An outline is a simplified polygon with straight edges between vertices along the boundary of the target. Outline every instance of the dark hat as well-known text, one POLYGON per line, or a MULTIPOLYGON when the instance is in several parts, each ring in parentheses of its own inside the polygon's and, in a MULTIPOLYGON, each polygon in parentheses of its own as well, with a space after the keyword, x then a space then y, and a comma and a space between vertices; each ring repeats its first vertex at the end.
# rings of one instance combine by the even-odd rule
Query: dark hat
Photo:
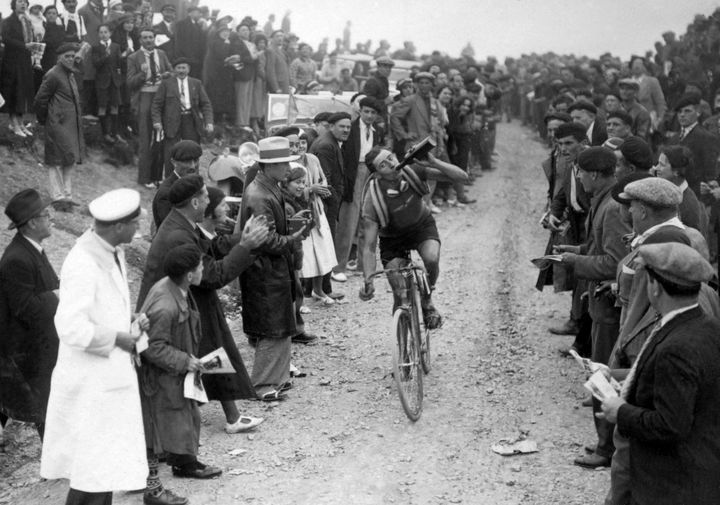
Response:
POLYGON ((631 172, 618 181, 613 187, 611 191, 611 194, 614 200, 623 205, 629 206, 632 200, 619 196, 624 192, 625 186, 632 182, 647 178, 652 177, 648 172, 631 172))
POLYGON ((72 51, 75 52, 79 51, 80 48, 79 44, 75 43, 63 43, 57 48, 56 53, 58 55, 64 54, 64 53, 72 51))
POLYGON ((359 104, 360 108, 365 107, 370 107, 379 113, 383 112, 381 106, 378 100, 373 97, 366 96, 360 100, 359 104))
POLYGON ((193 11, 199 11, 201 10, 199 6, 195 5, 189 5, 187 9, 187 13, 189 13, 193 11))
POLYGON ((695 93, 685 93, 679 100, 675 106, 674 110, 678 111, 679 110, 687 106, 696 106, 700 105, 701 97, 695 93))
POLYGON ((166 275, 173 278, 182 276, 194 270, 200 263, 202 256, 201 251, 196 244, 189 243, 174 247, 165 253, 165 257, 163 261, 163 270, 166 275))
POLYGON ((382 56, 376 59, 376 64, 379 66, 386 66, 393 67, 395 64, 393 60, 387 56, 382 56))
POLYGON ((632 88, 636 90, 639 90, 639 83, 633 79, 631 78, 622 78, 624 79, 620 79, 618 83, 618 87, 625 87, 632 88))
POLYGON ((610 89, 610 90, 606 92, 605 96, 613 96, 617 98, 618 100, 622 100, 622 98, 620 95, 618 90, 616 89, 610 89))
POLYGON ((625 185, 624 191, 617 196, 621 199, 630 201, 635 200, 646 203, 654 207, 667 208, 676 208, 682 201, 683 195, 679 187, 673 183, 665 179, 657 177, 650 177, 639 180, 633 181, 625 185))
POLYGON ((166 4, 161 7, 160 12, 164 11, 165 10, 171 10, 175 11, 177 10, 174 4, 166 4))
POLYGON ((594 115, 597 114, 597 107, 593 104, 587 101, 583 100, 579 100, 570 105, 568 109, 568 114, 576 110, 584 110, 594 115))
POLYGON ((291 169, 286 180, 288 182, 296 180, 302 178, 306 176, 306 171, 304 167, 299 163, 295 162, 291 162, 290 165, 291 169))
POLYGON ((617 159, 613 151, 605 147, 595 146, 584 150, 579 153, 577 161, 578 167, 582 170, 588 172, 597 172, 605 174, 610 174, 614 173, 617 159))
POLYGON ((351 120, 351 116, 349 113, 345 112, 335 112, 330 115, 327 119, 327 120, 330 124, 334 124, 338 122, 339 121, 346 119, 351 120))
POLYGON ((190 161, 199 159, 202 155, 202 149, 199 144, 191 140, 182 140, 171 147, 169 153, 172 160, 179 161, 190 161))
POLYGON ((205 217, 214 217, 214 211, 223 200, 226 196, 224 192, 220 189, 216 187, 207 186, 209 202, 206 208, 205 213, 205 217))
POLYGON ((606 119, 609 119, 613 117, 620 119, 623 123, 629 126, 632 126, 634 121, 631 115, 626 112, 622 110, 617 110, 607 114, 606 119))
POLYGON ((11 221, 7 229, 12 229, 21 227, 47 207, 48 203, 43 200, 38 192, 34 189, 29 188, 21 191, 12 197, 6 206, 5 213, 11 221))
POLYGON ((317 114, 314 116, 313 121, 315 124, 328 121, 329 117, 331 116, 331 112, 321 112, 317 114))
POLYGON ((126 13, 128 14, 124 14, 118 18, 118 24, 121 25, 128 21, 134 21, 135 17, 135 15, 131 13, 126 13))
POLYGON ((620 147, 620 150, 624 158, 630 163, 639 169, 644 170, 648 170, 654 166, 654 157, 651 149, 647 142, 636 136, 633 136, 626 139, 620 147))
POLYGON ((183 57, 178 57, 180 58, 176 58, 173 62, 173 68, 181 64, 185 64, 189 66, 192 66, 192 62, 189 58, 183 57))
POLYGON ((402 88, 408 85, 412 85, 412 80, 405 78, 401 78, 403 79, 398 80, 396 84, 396 88, 399 92, 402 88))
POLYGON ((289 126, 282 128, 274 133, 275 136, 282 137, 287 137, 293 135, 299 135, 300 128, 296 126, 289 126))
POLYGON ((629 63, 630 68, 634 62, 634 61, 638 59, 642 61, 645 66, 647 67, 647 63, 646 59, 642 56, 636 55, 631 55, 629 63))
POLYGON ((687 245, 675 242, 643 245, 639 247, 638 254, 645 266, 662 279, 682 287, 697 287, 700 283, 710 281, 714 275, 714 270, 708 261, 703 258, 699 252, 687 245))
POLYGON ((434 83, 435 79, 435 75, 429 72, 418 72, 413 78, 413 82, 417 82, 422 79, 427 79, 434 83))
POLYGON ((202 176, 195 174, 191 174, 180 178, 172 184, 169 194, 169 200, 172 205, 175 206, 184 202, 190 199, 199 192, 200 192, 205 184, 202 176))
POLYGON ((587 129, 582 125, 578 123, 573 122, 569 122, 560 125, 555 133, 555 138, 558 139, 564 138, 570 136, 572 136, 579 142, 587 138, 587 129))
POLYGON ((544 119, 544 123, 547 125, 549 121, 554 120, 559 120, 565 123, 569 123, 573 120, 567 113, 559 112, 550 112, 545 115, 544 119))

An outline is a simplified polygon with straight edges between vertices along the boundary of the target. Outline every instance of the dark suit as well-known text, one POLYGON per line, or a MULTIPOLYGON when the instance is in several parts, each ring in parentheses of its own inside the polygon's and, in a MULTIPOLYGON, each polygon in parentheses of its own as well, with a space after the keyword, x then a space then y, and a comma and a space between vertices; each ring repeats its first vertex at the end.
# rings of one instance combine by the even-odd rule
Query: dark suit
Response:
POLYGON ((176 55, 175 51, 176 35, 176 23, 171 23, 171 28, 169 29, 165 22, 162 21, 152 27, 156 35, 163 35, 169 37, 168 41, 158 46, 158 48, 166 53, 170 61, 174 61, 176 55))
POLYGON ((331 195, 324 200, 326 215, 331 231, 333 237, 335 236, 336 228, 341 200, 345 190, 345 173, 343 153, 338 142, 330 131, 326 131, 323 135, 317 138, 313 143, 310 149, 310 153, 318 157, 323 171, 327 179, 331 195))
POLYGON ((717 176, 717 157, 718 153, 717 140, 714 136, 698 123, 693 128, 681 141, 680 136, 680 132, 669 139, 669 144, 674 145, 681 145, 686 147, 692 152, 694 165, 693 170, 687 172, 685 176, 689 186, 695 193, 696 195, 700 195, 700 182, 707 182, 716 180, 717 176))
POLYGON ((172 206, 169 200, 170 189, 173 183, 179 179, 176 173, 173 171, 169 176, 162 181, 152 201, 152 209, 153 219, 155 226, 155 230, 159 229, 160 225, 170 212, 172 208, 172 206))
POLYGON ((175 40, 174 53, 176 59, 181 57, 188 58, 191 62, 190 76, 199 79, 202 73, 203 60, 205 56, 206 36, 200 24, 192 21, 191 17, 187 17, 177 22, 175 27, 177 36, 175 40))
POLYGON ((720 321, 705 315, 700 308, 694 308, 675 317, 659 330, 638 359, 635 378, 626 398, 628 403, 619 407, 617 423, 619 432, 630 440, 631 490, 632 502, 641 505, 675 505, 679 504, 712 505, 720 503, 720 367, 720 321))
POLYGON ((112 84, 119 90, 122 83, 122 76, 120 50, 120 46, 116 43, 110 42, 110 52, 108 53, 105 46, 100 43, 92 47, 92 58, 96 71, 95 83, 96 89, 101 89, 108 88, 112 84))
POLYGON ((592 131, 589 139, 591 146, 600 146, 606 141, 608 137, 605 124, 598 116, 594 122, 592 131))
POLYGON ((59 280, 46 256, 38 251, 28 240, 18 233, 11 241, 0 260, 0 393, 0 412, 14 419, 27 422, 44 423, 52 372, 57 358, 58 338, 54 324, 54 318, 59 300, 53 291, 59 288, 59 280))

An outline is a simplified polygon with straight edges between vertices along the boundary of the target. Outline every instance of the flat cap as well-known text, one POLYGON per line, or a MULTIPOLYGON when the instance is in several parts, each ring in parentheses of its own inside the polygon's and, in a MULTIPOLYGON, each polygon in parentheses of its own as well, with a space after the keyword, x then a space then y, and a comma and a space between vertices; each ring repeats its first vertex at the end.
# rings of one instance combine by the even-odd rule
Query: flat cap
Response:
POLYGON ((690 106, 696 106, 700 105, 701 99, 699 95, 695 93, 685 93, 679 100, 675 106, 675 110, 677 111, 685 107, 690 106))
POLYGON ((191 140, 182 140, 171 147, 169 153, 172 160, 179 161, 189 161, 199 159, 202 155, 202 149, 199 144, 191 140))
POLYGON ((579 153, 577 161, 578 166, 582 171, 590 172, 613 173, 616 165, 617 159, 613 151, 605 147, 595 146, 584 150, 579 153))
POLYGON ((708 282, 713 278, 714 270, 708 261, 703 258, 699 252, 687 245, 674 242, 643 245, 639 247, 638 254, 647 268, 651 270, 661 278, 683 287, 694 287, 703 282, 708 282))
POLYGON ((655 207, 668 208, 677 207, 682 201, 682 191, 674 183, 658 177, 650 177, 632 182, 626 185, 623 192, 619 194, 620 199, 641 201, 655 207))
POLYGON ((379 113, 382 113, 382 107, 380 102, 373 97, 365 96, 360 100, 359 104, 360 108, 365 107, 369 107, 373 109, 379 113))
POLYGON ((621 152, 626 161, 627 161, 639 169, 644 170, 648 170, 654 166, 654 157, 651 148, 647 142, 636 136, 631 136, 624 141, 620 147, 621 152))
POLYGON ((327 120, 330 124, 334 124, 338 122, 339 121, 346 119, 350 120, 352 119, 350 114, 346 112, 335 112, 330 115, 327 119, 327 120))
POLYGON ((631 78, 621 78, 618 83, 618 87, 625 87, 632 88, 638 90, 639 90, 639 83, 633 79, 631 78))
POLYGON ((90 202, 88 206, 89 211, 94 219, 101 222, 110 224, 132 219, 141 214, 141 197, 139 192, 135 190, 126 188, 122 188, 107 192, 90 202))
POLYGON ((161 7, 160 12, 167 10, 171 10, 175 11, 177 10, 174 4, 165 4, 161 7))
POLYGON ((568 109, 568 114, 576 110, 584 110, 588 112, 593 114, 597 114, 597 107, 593 104, 585 100, 579 100, 570 105, 568 109))
POLYGON ((647 178, 652 177, 649 173, 640 171, 636 172, 631 172, 619 180, 613 187, 611 191, 612 198, 623 205, 629 206, 631 202, 631 199, 621 198, 621 195, 628 184, 635 181, 647 178))
POLYGON ((427 79, 434 83, 435 79, 435 75, 429 72, 419 72, 414 76, 413 81, 417 82, 422 79, 427 79))
POLYGON ((395 64, 393 60, 390 57, 386 56, 382 56, 376 59, 376 64, 379 66, 386 66, 393 67, 395 64))
POLYGON ((172 64, 173 68, 181 64, 185 64, 189 66, 192 66, 192 60, 188 58, 184 57, 179 57, 174 60, 172 64))
POLYGON ((410 79, 404 78, 399 79, 396 84, 396 89, 399 91, 403 89, 405 86, 412 85, 412 81, 410 79))
POLYGON ((607 114, 606 119, 615 118, 619 119, 625 124, 629 126, 633 126, 633 120, 632 116, 623 110, 617 110, 607 114))
POLYGON ((75 52, 79 51, 80 47, 79 44, 75 43, 68 42, 62 44, 57 48, 56 53, 57 55, 61 55, 70 51, 75 52))
POLYGON ((200 192, 205 184, 202 176, 195 174, 191 174, 180 178, 172 184, 169 194, 169 200, 172 205, 178 205, 190 199, 199 192, 200 192))
POLYGON ((328 119, 331 115, 331 113, 329 112, 321 112, 319 113, 314 116, 313 121, 316 124, 328 121, 328 119))

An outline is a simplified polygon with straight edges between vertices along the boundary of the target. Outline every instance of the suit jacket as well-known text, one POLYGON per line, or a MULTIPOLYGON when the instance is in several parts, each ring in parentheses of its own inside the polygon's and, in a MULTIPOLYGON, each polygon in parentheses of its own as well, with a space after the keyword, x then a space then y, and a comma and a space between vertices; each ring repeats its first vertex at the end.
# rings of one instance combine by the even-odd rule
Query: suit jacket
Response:
POLYGON ((24 237, 18 232, 8 246, 0 259, 0 326, 2 333, 0 340, 0 411, 15 419, 27 422, 44 422, 50 387, 51 374, 57 358, 58 340, 53 321, 59 300, 53 290, 59 289, 59 280, 47 257, 43 255, 24 237))
POLYGON ((175 50, 176 38, 177 29, 176 31, 176 23, 171 23, 172 27, 172 33, 163 20, 157 24, 153 26, 153 31, 158 35, 164 35, 170 39, 166 42, 158 46, 158 49, 163 50, 172 62, 176 56, 175 50))
POLYGON ((92 60, 96 70, 95 85, 96 89, 105 89, 109 88, 111 83, 118 89, 120 89, 122 82, 121 52, 120 47, 117 43, 111 42, 109 55, 104 45, 100 43, 92 47, 92 60))
POLYGON ((265 51, 266 59, 266 73, 267 91, 272 94, 278 92, 287 94, 289 91, 289 68, 285 54, 281 49, 270 47, 265 51))
POLYGON ((551 203, 551 213, 556 217, 562 219, 565 215, 570 223, 570 227, 567 236, 569 244, 580 244, 586 240, 586 222, 587 212, 590 208, 591 195, 586 192, 579 181, 575 177, 570 159, 565 161, 567 167, 561 181, 556 181, 555 185, 560 185, 553 197, 551 203), (577 203, 584 210, 581 212, 574 210, 571 203, 571 187, 573 178, 575 178, 577 203))
POLYGON ((649 113, 656 112, 657 118, 662 120, 667 110, 667 104, 660 84, 657 78, 650 76, 644 75, 640 83, 640 88, 637 94, 637 99, 643 107, 645 107, 649 113))
MULTIPOLYGON (((143 65, 147 65, 148 61, 142 48, 127 57, 127 85, 131 94, 131 106, 134 111, 138 111, 139 97, 140 90, 146 84, 147 76, 146 72, 143 68, 143 65)), ((167 55, 161 49, 157 49, 159 64, 157 71, 159 75, 165 72, 170 72, 172 68, 167 55)))
MULTIPOLYGON (((179 133, 181 121, 182 103, 180 97, 179 85, 177 77, 171 77, 162 81, 153 99, 152 108, 152 124, 162 124, 166 138, 175 138, 179 133)), ((192 115, 196 131, 202 137, 205 125, 213 124, 213 115, 212 106, 203 85, 200 80, 187 76, 187 83, 192 115)))
POLYGON ((594 322, 611 324, 619 321, 620 314, 613 301, 605 293, 595 298, 594 293, 601 281, 614 279, 618 263, 628 252, 622 239, 623 236, 630 233, 632 229, 630 222, 624 219, 620 211, 621 204, 612 199, 611 186, 592 198, 587 228, 587 242, 581 246, 582 254, 577 259, 574 266, 575 272, 578 278, 588 280, 589 302, 589 312, 594 322))
POLYGON ((681 504, 708 505, 720 503, 720 372, 720 321, 706 315, 699 307, 677 315, 659 330, 638 359, 634 382, 628 391, 627 402, 619 408, 617 424, 620 433, 630 440, 631 481, 633 502, 640 504, 674 505, 681 504))
POLYGON ((207 38, 200 24, 194 23, 189 16, 177 22, 175 27, 177 36, 175 40, 174 53, 175 58, 185 57, 191 60, 190 76, 198 78, 202 75, 203 58, 204 59, 207 38))
MULTIPOLYGON (((351 128, 349 137, 347 141, 343 143, 342 149, 345 172, 345 182, 343 196, 343 201, 349 202, 353 202, 353 192, 359 164, 359 156, 361 145, 360 132, 361 134, 360 118, 356 118, 351 124, 351 128)), ((375 126, 372 136, 372 145, 375 146, 381 144, 384 138, 384 133, 381 127, 375 126)))
POLYGON ((169 200, 170 189, 173 183, 179 179, 176 173, 173 171, 169 176, 162 181, 152 201, 152 212, 156 230, 158 229, 171 210, 172 206, 169 200))
POLYGON ((594 122, 590 140, 591 146, 600 146, 608 139, 605 123, 597 116, 594 122))
POLYGON ((430 97, 428 102, 418 94, 415 94, 402 99, 393 106, 390 116, 390 127, 393 134, 394 138, 412 143, 419 141, 430 135, 434 134, 437 130, 438 126, 439 103, 436 98, 430 97), (406 122, 406 127, 402 124, 406 122))
POLYGON ((326 201, 326 205, 339 204, 345 191, 346 178, 345 171, 343 154, 340 146, 335 138, 330 131, 326 131, 323 135, 317 138, 313 143, 310 149, 310 153, 314 155, 319 159, 323 172, 327 179, 331 195, 326 201))
POLYGON ((718 153, 717 140, 714 136, 698 123, 681 141, 680 137, 680 133, 675 134, 668 142, 672 145, 681 145, 686 147, 692 152, 694 164, 693 170, 686 173, 686 179, 690 188, 694 191, 696 195, 700 195, 700 182, 707 182, 716 180, 717 176, 717 157, 718 153))

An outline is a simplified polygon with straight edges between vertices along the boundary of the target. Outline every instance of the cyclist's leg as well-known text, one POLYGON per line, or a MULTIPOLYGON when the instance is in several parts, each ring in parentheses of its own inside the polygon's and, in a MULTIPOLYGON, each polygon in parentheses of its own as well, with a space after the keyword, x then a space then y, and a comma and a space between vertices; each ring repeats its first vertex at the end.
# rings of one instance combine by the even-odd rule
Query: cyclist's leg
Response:
POLYGON ((433 239, 427 239, 418 244, 417 250, 423 262, 428 275, 428 280, 430 287, 430 292, 423 295, 421 300, 425 323, 428 329, 438 328, 442 323, 442 318, 440 314, 434 306, 431 297, 431 293, 439 276, 440 249, 441 249, 439 240, 433 239))

